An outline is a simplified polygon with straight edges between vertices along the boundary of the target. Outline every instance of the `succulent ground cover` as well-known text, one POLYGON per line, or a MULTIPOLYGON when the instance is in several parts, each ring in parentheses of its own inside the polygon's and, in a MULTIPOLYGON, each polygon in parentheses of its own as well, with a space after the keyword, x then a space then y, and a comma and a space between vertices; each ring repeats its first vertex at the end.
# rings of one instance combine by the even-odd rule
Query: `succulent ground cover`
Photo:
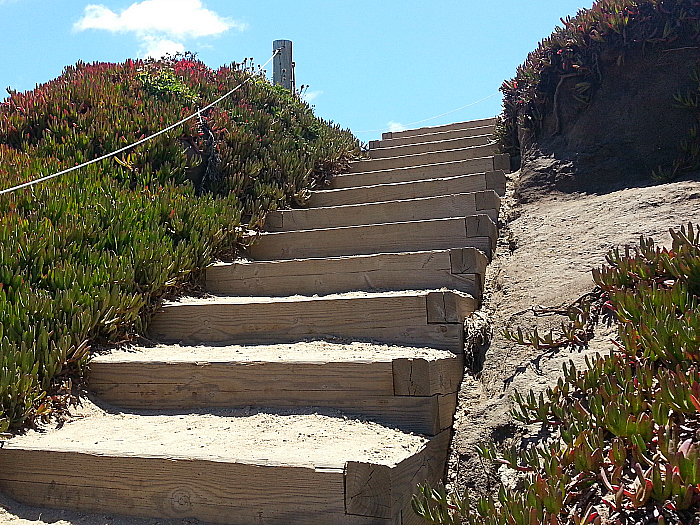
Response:
POLYGON ((85 369, 93 342, 120 340, 142 332, 154 307, 165 294, 172 294, 193 278, 218 254, 238 245, 245 229, 259 227, 268 211, 305 200, 311 188, 342 168, 359 146, 352 134, 315 117, 309 106, 289 91, 270 85, 250 61, 212 70, 190 54, 157 61, 128 61, 121 64, 98 63, 69 66, 60 77, 25 93, 12 92, 0 105, 0 189, 52 173, 115 150, 162 129, 211 102, 243 82, 243 86, 223 102, 180 127, 117 156, 30 188, 0 196, 0 433, 47 414, 61 401, 45 393, 61 385, 62 379, 85 369))
MULTIPOLYGON (((561 101, 561 90, 564 83, 574 83, 574 102, 582 111, 591 103, 602 80, 607 62, 621 64, 629 51, 645 53, 656 50, 695 49, 700 45, 700 0, 597 0, 590 9, 581 9, 576 16, 562 19, 562 24, 533 51, 518 69, 514 78, 503 83, 501 90, 505 98, 497 132, 502 151, 517 157, 520 153, 520 139, 525 132, 537 137, 546 115, 553 115, 556 119, 555 133, 561 131, 559 116, 561 101)), ((688 108, 697 118, 697 124, 688 131, 687 139, 681 143, 678 158, 672 166, 664 166, 654 175, 667 181, 678 174, 700 169, 700 156, 698 91, 694 89, 686 93, 671 93, 669 99, 675 97, 678 106, 688 108)))
POLYGON ((585 344, 586 323, 608 320, 617 323, 619 338, 607 355, 598 355, 579 370, 572 364, 565 365, 558 383, 539 394, 514 394, 512 417, 527 425, 534 425, 542 437, 537 444, 497 451, 490 443, 479 447, 482 458, 517 474, 516 487, 506 487, 498 477, 493 497, 470 498, 468 494, 447 493, 443 488, 422 487, 419 496, 413 499, 416 512, 433 523, 552 524, 698 523, 700 507, 700 310, 700 231, 691 225, 672 232, 672 249, 659 249, 651 239, 641 238, 638 248, 611 251, 603 268, 592 271, 597 287, 590 300, 581 302, 569 310, 570 319, 557 335, 505 331, 507 337, 538 347, 585 344))

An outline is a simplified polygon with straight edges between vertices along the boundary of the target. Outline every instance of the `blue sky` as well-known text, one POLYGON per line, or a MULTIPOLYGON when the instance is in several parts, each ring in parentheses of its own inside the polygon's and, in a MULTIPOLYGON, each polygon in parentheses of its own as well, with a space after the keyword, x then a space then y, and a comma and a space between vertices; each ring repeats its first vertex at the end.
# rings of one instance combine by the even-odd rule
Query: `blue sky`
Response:
POLYGON ((351 129, 363 142, 379 138, 382 130, 422 125, 434 125, 493 116, 500 111, 500 94, 496 94, 503 80, 514 76, 516 68, 541 39, 549 35, 562 17, 575 14, 580 7, 590 7, 592 0, 430 0, 426 1, 262 0, 96 0, 0 0, 0 49, 4 50, 0 68, 0 98, 4 98, 6 87, 22 91, 58 76, 65 66, 79 61, 116 61, 180 50, 194 51, 211 68, 252 56, 261 65, 271 56, 273 39, 293 40, 297 85, 310 85, 306 95, 319 116, 351 129), (433 118, 491 96, 486 100, 438 118, 433 118))

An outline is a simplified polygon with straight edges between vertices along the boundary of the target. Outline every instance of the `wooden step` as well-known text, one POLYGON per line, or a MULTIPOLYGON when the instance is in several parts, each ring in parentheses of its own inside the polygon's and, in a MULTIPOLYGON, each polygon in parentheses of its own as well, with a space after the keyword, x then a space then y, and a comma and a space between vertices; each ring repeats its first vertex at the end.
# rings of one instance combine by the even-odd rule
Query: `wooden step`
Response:
POLYGON ((433 152, 410 154, 388 158, 362 160, 350 162, 349 173, 359 173, 370 171, 421 166, 440 163, 488 157, 496 154, 497 145, 488 145, 476 146, 433 152))
POLYGON ((495 128, 494 124, 470 128, 433 132, 407 137, 402 137, 372 141, 369 142, 369 148, 371 149, 398 146, 416 143, 432 142, 479 135, 493 135, 495 128))
POLYGON ((251 257, 256 260, 272 260, 318 258, 386 253, 439 250, 454 248, 473 247, 482 251, 490 258, 498 236, 496 225, 487 215, 474 215, 464 217, 334 228, 285 232, 262 233, 248 250, 251 257))
POLYGON ((90 364, 89 389, 101 399, 120 408, 157 410, 178 409, 266 407, 278 409, 308 407, 322 407, 336 409, 347 415, 361 417, 405 431, 432 436, 452 426, 457 394, 464 370, 464 356, 445 351, 355 343, 347 344, 313 342, 268 346, 189 347, 161 345, 151 348, 130 348, 95 357, 90 364))
POLYGON ((500 204, 500 197, 492 190, 473 192, 413 199, 316 208, 283 210, 269 213, 265 225, 267 230, 272 232, 316 229, 424 220, 464 216, 480 213, 488 215, 493 221, 497 223, 500 204))
POLYGON ((331 188, 335 189, 424 180, 429 179, 482 173, 502 170, 506 173, 510 172, 510 161, 508 155, 503 154, 474 159, 433 164, 422 166, 413 166, 358 173, 349 173, 336 176, 331 182, 331 188))
POLYGON ((313 191, 308 202, 309 207, 323 207, 347 205, 396 200, 402 200, 486 190, 494 190, 501 198, 505 193, 506 178, 503 171, 492 172, 404 182, 328 190, 313 191))
POLYGON ((404 145, 398 145, 383 147, 371 148, 368 152, 369 157, 373 159, 388 158, 423 153, 436 152, 478 146, 490 145, 493 141, 490 135, 477 135, 468 137, 445 139, 440 141, 420 142, 404 145))
POLYGON ((363 255, 329 258, 270 261, 239 261, 211 266, 206 270, 206 290, 212 293, 245 296, 325 295, 352 291, 374 291, 447 288, 471 294, 479 303, 483 290, 484 276, 488 260, 484 254, 475 248, 455 248, 450 250, 363 255))
POLYGON ((368 423, 332 415, 256 413, 247 416, 242 410, 192 414, 100 413, 67 423, 59 431, 43 433, 33 432, 8 440, 0 450, 0 490, 17 501, 34 506, 65 508, 86 512, 118 514, 140 517, 241 525, 408 525, 416 522, 409 503, 418 483, 437 483, 444 476, 450 438, 449 429, 431 439, 368 423))
POLYGON ((377 342, 405 346, 429 347, 463 353, 463 321, 477 306, 474 298, 467 294, 451 291, 404 291, 374 293, 356 292, 318 297, 295 296, 289 297, 218 297, 202 299, 187 298, 180 302, 167 302, 156 314, 149 326, 149 336, 152 340, 193 344, 262 344, 289 343, 310 339, 336 339, 377 342))
POLYGON ((387 139, 407 137, 422 135, 429 133, 433 133, 458 129, 465 129, 496 124, 496 118, 488 118, 482 119, 447 124, 445 125, 431 126, 405 130, 397 132, 387 132, 382 134, 382 139, 387 139))

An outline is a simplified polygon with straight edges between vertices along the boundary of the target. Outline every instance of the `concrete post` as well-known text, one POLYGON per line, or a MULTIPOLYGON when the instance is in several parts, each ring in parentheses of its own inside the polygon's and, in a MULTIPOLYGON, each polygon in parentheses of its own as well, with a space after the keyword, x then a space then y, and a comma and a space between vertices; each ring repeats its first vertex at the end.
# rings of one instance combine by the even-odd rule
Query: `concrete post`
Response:
POLYGON ((288 40, 275 40, 273 43, 273 52, 279 49, 279 53, 273 58, 273 84, 282 86, 287 89, 292 90, 295 88, 294 83, 294 63, 292 60, 292 41, 288 40))

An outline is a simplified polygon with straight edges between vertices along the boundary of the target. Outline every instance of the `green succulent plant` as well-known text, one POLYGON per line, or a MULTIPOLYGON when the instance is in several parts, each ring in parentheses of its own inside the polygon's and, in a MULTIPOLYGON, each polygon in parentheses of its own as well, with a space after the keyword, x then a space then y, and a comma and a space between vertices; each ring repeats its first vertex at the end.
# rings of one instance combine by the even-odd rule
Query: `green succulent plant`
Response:
MULTIPOLYGON (((539 424, 548 439, 522 449, 515 446, 499 452, 493 444, 482 444, 477 451, 481 457, 520 472, 520 483, 515 491, 500 486, 497 506, 488 496, 470 500, 468 494, 450 494, 439 488, 422 487, 413 501, 415 511, 432 523, 509 524, 602 523, 600 516, 607 512, 609 523, 636 523, 657 515, 657 522, 694 524, 700 508, 700 312, 698 308, 698 270, 700 263, 700 229, 691 225, 672 231, 672 248, 658 248, 651 239, 642 237, 636 249, 612 250, 607 257, 607 265, 592 271, 599 297, 598 304, 606 304, 614 313, 620 340, 607 354, 585 359, 585 367, 578 369, 572 361, 564 364, 561 379, 541 394, 514 392, 511 417, 527 425, 539 424)), ((512 330, 505 333, 515 341, 541 348, 558 337, 512 330)))
POLYGON ((244 242, 242 231, 261 225, 267 212, 305 199, 310 188, 342 169, 359 146, 352 134, 315 117, 309 106, 291 93, 271 85, 246 62, 212 70, 190 54, 157 61, 127 61, 121 64, 96 63, 68 66, 60 77, 25 93, 14 93, 0 104, 0 189, 81 163, 127 145, 176 122, 245 81, 244 87, 199 118, 122 154, 25 190, 0 196, 0 432, 23 425, 38 413, 47 413, 44 394, 54 381, 68 373, 81 373, 89 360, 89 346, 96 341, 116 341, 142 332, 160 299, 198 276, 214 256, 244 242))

